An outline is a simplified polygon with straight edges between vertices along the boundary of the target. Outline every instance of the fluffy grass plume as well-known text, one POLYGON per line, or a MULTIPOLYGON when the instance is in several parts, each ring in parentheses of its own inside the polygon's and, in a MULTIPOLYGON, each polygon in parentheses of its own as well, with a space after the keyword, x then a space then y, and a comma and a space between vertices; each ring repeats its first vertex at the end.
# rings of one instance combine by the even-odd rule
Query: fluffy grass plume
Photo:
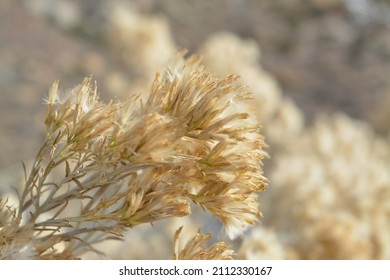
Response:
MULTIPOLYGON (((262 175, 261 161, 265 154, 263 150, 264 144, 257 120, 251 115, 250 106, 252 96, 236 83, 237 77, 231 75, 221 79, 207 73, 197 59, 192 57, 186 60, 179 55, 172 65, 163 73, 156 76, 147 99, 135 96, 126 101, 105 103, 100 100, 96 85, 91 78, 85 78, 81 84, 65 94, 60 93, 57 81, 53 84, 46 99, 48 109, 45 120, 46 136, 30 169, 25 168, 25 182, 18 191, 19 205, 15 209, 7 206, 6 200, 2 199, 0 205, 0 259, 77 259, 84 253, 91 250, 97 252, 94 245, 109 239, 120 239, 125 231, 140 224, 151 223, 161 219, 191 215, 190 200, 210 212, 221 221, 228 236, 233 240, 256 222, 260 215, 257 194, 266 188, 266 180, 262 175)), ((176 253, 175 258, 231 258, 232 253, 224 243, 218 243, 205 251, 195 249, 203 246, 210 236, 198 233, 184 250, 176 253)))

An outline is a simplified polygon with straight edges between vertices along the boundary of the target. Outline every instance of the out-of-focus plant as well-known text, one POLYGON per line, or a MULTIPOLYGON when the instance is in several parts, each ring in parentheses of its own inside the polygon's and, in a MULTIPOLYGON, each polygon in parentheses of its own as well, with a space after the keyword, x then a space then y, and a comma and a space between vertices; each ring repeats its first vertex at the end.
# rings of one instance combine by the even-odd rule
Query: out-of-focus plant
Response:
MULTIPOLYGON (((189 200, 209 211, 221 221, 228 236, 233 239, 241 234, 258 220, 259 215, 257 195, 266 188, 266 180, 262 175, 261 161, 265 154, 263 150, 264 143, 257 120, 250 114, 251 95, 235 82, 237 77, 231 75, 221 79, 206 73, 195 57, 186 60, 181 56, 162 74, 157 74, 147 100, 134 96, 127 101, 103 103, 91 78, 85 78, 82 84, 66 93, 60 93, 57 81, 52 86, 46 100, 48 108, 45 122, 46 128, 45 138, 30 169, 24 166, 25 183, 18 191, 19 205, 15 208, 8 206, 5 199, 0 200, 0 259, 74 259, 91 250, 99 253, 94 245, 108 239, 120 239, 125 230, 140 224, 151 223, 164 218, 186 216, 191 214, 189 200)), ((225 243, 218 243, 209 248, 204 248, 209 236, 198 233, 183 250, 175 250, 174 258, 197 258, 230 259, 233 253, 225 243)), ((176 241, 179 236, 179 230, 174 237, 176 241)))

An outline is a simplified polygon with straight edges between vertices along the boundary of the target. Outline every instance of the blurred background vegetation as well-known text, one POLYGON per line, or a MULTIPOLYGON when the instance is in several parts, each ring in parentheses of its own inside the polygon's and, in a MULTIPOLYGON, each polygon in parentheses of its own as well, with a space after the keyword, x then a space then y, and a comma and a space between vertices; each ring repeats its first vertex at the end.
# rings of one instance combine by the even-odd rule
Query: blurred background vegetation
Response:
MULTIPOLYGON (((0 171, 2 180, 0 187, 8 187, 13 177, 21 171, 20 162, 34 157, 43 137, 45 109, 43 100, 52 82, 59 79, 61 88, 68 89, 81 82, 84 76, 93 75, 104 99, 125 99, 127 94, 147 91, 155 72, 161 69, 175 50, 188 49, 190 53, 201 53, 204 48, 204 43, 216 33, 231 32, 249 44, 254 44, 259 53, 251 62, 256 68, 259 64, 276 82, 284 97, 291 99, 304 116, 304 128, 313 125, 316 116, 342 112, 352 118, 366 123, 370 132, 387 139, 390 129, 390 5, 390 0, 223 0, 216 1, 198 0, 165 0, 104 1, 100 0, 0 0, 0 171)), ((274 133, 269 142, 277 142, 274 133)), ((234 55, 224 60, 235 60, 234 55)))
POLYGON ((390 0, 294 0, 260 1, 254 0, 184 1, 174 0, 160 1, 156 0, 114 1, 90 0, 85 1, 65 0, 20 0, 16 1, 0 0, 0 145, 0 169, 32 156, 41 139, 44 110, 42 99, 53 81, 59 78, 62 88, 69 88, 79 83, 83 76, 93 75, 99 83, 102 93, 111 99, 115 94, 109 93, 107 83, 117 83, 116 88, 120 91, 128 81, 134 80, 138 76, 136 62, 131 69, 117 52, 122 46, 115 46, 115 36, 110 36, 110 23, 118 16, 112 12, 113 7, 131 10, 138 14, 157 17, 162 20, 158 23, 168 25, 169 35, 178 49, 186 48, 195 54, 200 45, 213 34, 220 31, 230 31, 243 38, 256 41, 261 47, 261 63, 276 79, 285 95, 290 96, 307 117, 308 123, 317 112, 327 113, 342 111, 353 117, 369 122, 379 133, 388 134, 390 114, 388 109, 390 102, 389 70, 390 66, 390 0))
POLYGON ((98 80, 104 94, 108 94, 104 89, 104 78, 114 71, 118 77, 112 77, 117 83, 121 83, 119 76, 126 78, 138 70, 126 68, 110 46, 115 38, 108 36, 107 22, 114 16, 107 7, 107 2, 122 9, 130 9, 140 14, 156 15, 165 19, 170 28, 173 39, 178 48, 185 48, 193 52, 212 34, 219 31, 231 31, 243 38, 249 38, 259 43, 262 53, 262 65, 276 78, 284 93, 292 98, 310 119, 315 113, 342 111, 352 116, 370 122, 379 133, 388 133, 389 126, 390 87, 389 83, 390 55, 390 1, 368 0, 294 0, 260 1, 253 0, 187 1, 172 0, 162 1, 155 0, 113 1, 91 0, 87 1, 57 0, 12 1, 2 0, 0 6, 0 126, 1 135, 0 169, 20 160, 32 157, 39 142, 42 131, 42 117, 44 113, 42 99, 52 81, 59 79, 63 88, 68 88, 80 82, 83 76, 92 75, 98 80))

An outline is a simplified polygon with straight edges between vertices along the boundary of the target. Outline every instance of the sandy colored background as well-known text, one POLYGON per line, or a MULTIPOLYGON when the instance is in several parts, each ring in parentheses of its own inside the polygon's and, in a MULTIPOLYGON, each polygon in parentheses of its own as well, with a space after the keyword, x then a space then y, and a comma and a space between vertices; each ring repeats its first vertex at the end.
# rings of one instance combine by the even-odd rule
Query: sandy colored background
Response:
MULTIPOLYGON (((161 69, 176 50, 188 49, 190 53, 201 53, 209 70, 221 75, 226 70, 237 72, 264 100, 259 113, 264 123, 271 159, 265 162, 266 174, 272 181, 269 192, 264 196, 264 214, 263 227, 254 230, 254 241, 248 245, 255 258, 390 258, 389 206, 384 202, 378 202, 380 197, 388 197, 390 185, 388 137, 390 126, 390 0, 298 0, 258 1, 254 0, 186 1, 173 0, 159 1, 48 0, 22 1, 0 0, 0 190, 7 193, 9 186, 19 184, 17 179, 22 169, 20 162, 33 158, 43 137, 45 109, 43 100, 52 82, 59 79, 61 88, 68 89, 81 82, 84 76, 94 75, 103 99, 125 99, 129 93, 147 92, 155 72, 161 69), (321 121, 321 116, 332 116, 339 113, 343 116, 321 121), (280 211, 272 210, 274 203, 281 203, 280 211), (316 205, 323 205, 322 211, 312 210, 316 205), (218 53, 230 54, 219 61, 218 53), (307 208, 290 209, 307 203, 307 208), (299 242, 300 237, 308 240, 304 245, 299 242), (336 251, 337 246, 345 246, 341 251, 336 251), (315 217, 324 217, 320 224, 315 217), (256 239, 263 239, 256 248, 256 239), (290 220, 286 218, 289 213, 293 215, 290 220)), ((149 247, 134 252, 133 258, 142 258, 170 238, 170 234, 156 238, 143 227, 139 236, 132 238, 135 243, 147 236, 152 242, 149 247)), ((250 258, 244 249, 239 257, 250 258)), ((167 257, 156 252, 151 257, 167 257)), ((117 257, 130 257, 120 253, 117 257)))

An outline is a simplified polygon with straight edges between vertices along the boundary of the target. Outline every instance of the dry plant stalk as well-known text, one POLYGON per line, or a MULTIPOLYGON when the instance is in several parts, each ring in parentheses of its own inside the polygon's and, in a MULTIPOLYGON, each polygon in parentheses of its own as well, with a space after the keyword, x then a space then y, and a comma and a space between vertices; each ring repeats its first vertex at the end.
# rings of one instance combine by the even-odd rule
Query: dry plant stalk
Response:
MULTIPOLYGON (((265 189, 267 180, 262 176, 261 161, 265 154, 263 150, 264 145, 257 121, 248 112, 251 95, 235 83, 235 76, 218 79, 205 72, 196 58, 192 57, 186 61, 180 55, 172 67, 168 68, 163 75, 157 74, 148 99, 143 102, 140 97, 131 97, 129 101, 104 103, 99 99, 96 84, 92 84, 91 78, 85 78, 83 83, 66 94, 61 94, 58 89, 58 81, 54 83, 47 98, 46 136, 29 173, 25 167, 25 184, 19 192, 19 206, 16 210, 7 206, 4 200, 0 200, 0 259, 74 259, 93 249, 95 244, 111 238, 119 239, 127 228, 165 218, 186 216, 191 213, 189 199, 206 209, 221 220, 228 236, 233 239, 257 221, 259 216, 257 193, 265 189), (61 176, 51 176, 62 171, 61 176)), ((220 249, 226 245, 217 244, 216 251, 202 253, 204 257, 217 258, 226 258, 232 254, 220 249)), ((198 234, 192 242, 202 244, 208 238, 198 234)), ((195 254, 184 253, 185 258, 201 258, 195 254)))
POLYGON ((233 260, 234 251, 229 248, 225 242, 219 242, 214 244, 208 248, 205 248, 206 243, 211 239, 211 234, 202 234, 198 231, 194 237, 186 243, 183 249, 180 249, 179 240, 180 235, 182 230, 182 226, 175 232, 174 239, 174 250, 173 259, 176 260, 233 260))

